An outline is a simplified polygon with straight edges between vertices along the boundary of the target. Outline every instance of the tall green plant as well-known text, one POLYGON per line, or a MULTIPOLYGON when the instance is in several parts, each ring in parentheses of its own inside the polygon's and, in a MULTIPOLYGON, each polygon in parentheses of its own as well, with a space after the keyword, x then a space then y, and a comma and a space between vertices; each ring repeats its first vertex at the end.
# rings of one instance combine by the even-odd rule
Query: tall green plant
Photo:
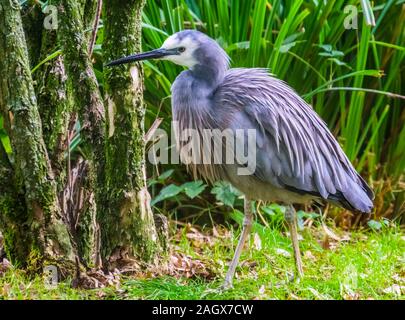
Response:
MULTIPOLYGON (((182 29, 191 28, 199 29, 218 41, 230 55, 233 67, 268 67, 272 73, 289 83, 312 105, 339 138, 346 152, 357 168, 370 180, 387 179, 399 182, 404 172, 405 166, 404 123, 405 117, 404 100, 390 93, 404 94, 404 63, 405 47, 404 30, 400 22, 405 20, 405 1, 389 1, 373 8, 368 0, 356 1, 332 0, 328 1, 264 0, 222 0, 216 1, 202 0, 148 1, 144 11, 143 45, 145 50, 159 47, 167 36, 182 29), (344 8, 352 4, 358 11, 358 29, 346 29, 344 23, 348 18, 344 8)), ((165 62, 145 64, 146 99, 148 106, 147 121, 150 125, 157 116, 164 118, 163 128, 170 129, 170 85, 181 69, 165 62)))

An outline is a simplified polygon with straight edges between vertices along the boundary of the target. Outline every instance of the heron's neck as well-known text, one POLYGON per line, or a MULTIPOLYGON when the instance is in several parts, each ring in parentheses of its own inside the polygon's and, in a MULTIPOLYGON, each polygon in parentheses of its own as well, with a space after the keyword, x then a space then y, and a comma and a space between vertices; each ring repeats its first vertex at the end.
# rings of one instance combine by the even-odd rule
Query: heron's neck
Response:
POLYGON ((216 87, 221 84, 229 67, 229 58, 227 54, 221 48, 216 52, 208 55, 204 55, 198 59, 199 63, 193 66, 190 70, 194 78, 198 81, 203 83, 204 81, 207 86, 216 87))
POLYGON ((190 69, 193 76, 196 81, 203 83, 207 86, 213 87, 214 91, 218 85, 223 81, 225 74, 228 68, 224 68, 220 66, 213 66, 201 65, 199 64, 190 69))
POLYGON ((172 87, 172 101, 173 119, 180 122, 180 128, 197 128, 204 127, 202 119, 209 120, 214 114, 212 108, 213 107, 212 100, 214 91, 218 88, 218 85, 213 84, 213 82, 208 82, 206 77, 203 78, 196 73, 196 69, 192 70, 191 69, 182 72, 177 78, 172 87))

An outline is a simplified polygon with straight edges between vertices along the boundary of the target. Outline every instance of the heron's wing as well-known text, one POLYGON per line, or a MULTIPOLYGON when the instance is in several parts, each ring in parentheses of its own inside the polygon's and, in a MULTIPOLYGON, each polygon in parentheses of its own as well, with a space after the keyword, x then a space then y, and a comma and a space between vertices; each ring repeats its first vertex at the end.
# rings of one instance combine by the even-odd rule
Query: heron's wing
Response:
MULTIPOLYGON (((267 69, 253 69, 231 69, 226 76, 216 95, 217 103, 222 107, 238 110, 239 116, 246 117, 257 131, 257 159, 255 175, 260 179, 299 193, 308 193, 318 195, 325 199, 333 199, 343 193, 347 193, 357 187, 359 195, 370 199, 353 200, 349 202, 363 202, 369 205, 373 196, 373 192, 355 170, 324 122, 298 94, 284 82, 269 75, 267 69)), ((360 203, 357 209, 364 209, 360 203)))

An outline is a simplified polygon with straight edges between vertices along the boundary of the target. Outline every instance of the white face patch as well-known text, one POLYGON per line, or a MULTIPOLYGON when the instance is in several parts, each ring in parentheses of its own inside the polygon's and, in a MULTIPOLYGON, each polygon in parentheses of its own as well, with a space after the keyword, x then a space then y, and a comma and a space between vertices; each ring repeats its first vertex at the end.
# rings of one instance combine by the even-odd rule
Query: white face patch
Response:
POLYGON ((162 58, 162 60, 167 60, 179 65, 185 66, 191 68, 197 64, 198 62, 193 56, 194 51, 197 49, 198 45, 192 38, 188 37, 183 38, 180 42, 176 34, 175 34, 166 39, 161 48, 164 49, 173 49, 181 47, 185 47, 185 51, 177 55, 172 55, 162 58))

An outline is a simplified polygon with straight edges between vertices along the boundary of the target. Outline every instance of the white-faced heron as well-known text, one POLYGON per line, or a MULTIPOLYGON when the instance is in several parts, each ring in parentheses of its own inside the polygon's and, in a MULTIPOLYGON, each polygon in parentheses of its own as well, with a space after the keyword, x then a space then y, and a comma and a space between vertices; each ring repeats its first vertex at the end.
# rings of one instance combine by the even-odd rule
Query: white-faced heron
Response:
POLYGON ((199 31, 187 30, 171 35, 159 49, 126 57, 110 62, 107 66, 115 65, 148 59, 163 59, 189 68, 179 74, 172 87, 172 104, 173 120, 178 122, 177 143, 179 150, 187 143, 178 137, 182 132, 192 129, 204 135, 205 129, 235 132, 239 130, 255 130, 255 150, 247 155, 254 157, 255 165, 252 174, 239 174, 238 170, 244 167, 235 151, 234 162, 189 163, 189 167, 209 181, 226 180, 245 194, 245 215, 242 233, 232 261, 226 276, 224 287, 231 287, 234 274, 243 247, 252 226, 253 212, 251 200, 259 200, 280 202, 288 205, 285 216, 289 225, 298 275, 303 274, 297 234, 297 219, 292 203, 307 203, 311 201, 326 201, 353 211, 368 213, 373 209, 373 191, 356 171, 323 121, 305 101, 291 88, 284 82, 270 75, 266 69, 256 68, 229 68, 229 58, 225 51, 212 39, 199 31))

